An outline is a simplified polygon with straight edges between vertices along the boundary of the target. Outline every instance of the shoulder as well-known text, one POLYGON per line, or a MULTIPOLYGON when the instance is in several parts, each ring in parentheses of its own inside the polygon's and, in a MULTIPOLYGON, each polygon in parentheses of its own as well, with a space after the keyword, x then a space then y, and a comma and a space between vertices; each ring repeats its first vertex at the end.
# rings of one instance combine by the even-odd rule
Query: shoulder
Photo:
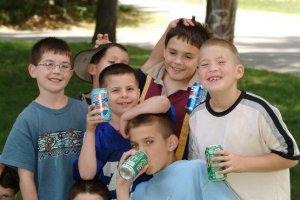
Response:
POLYGON ((181 160, 177 161, 172 164, 174 167, 181 168, 189 168, 191 171, 197 169, 195 170, 204 169, 206 170, 206 165, 205 161, 200 159, 195 159, 197 160, 181 160))
POLYGON ((89 105, 85 103, 77 99, 76 99, 69 97, 69 101, 68 104, 72 106, 72 109, 75 109, 84 111, 84 113, 87 113, 88 106, 89 105))
POLYGON ((242 100, 240 103, 240 105, 247 107, 261 113, 261 114, 265 115, 269 115, 271 116, 280 114, 279 110, 274 106, 272 105, 266 100, 262 97, 249 92, 245 92, 242 100))
POLYGON ((163 70, 165 70, 164 66, 164 62, 162 62, 152 67, 151 69, 146 72, 146 74, 150 75, 152 77, 157 77, 159 73, 163 70))

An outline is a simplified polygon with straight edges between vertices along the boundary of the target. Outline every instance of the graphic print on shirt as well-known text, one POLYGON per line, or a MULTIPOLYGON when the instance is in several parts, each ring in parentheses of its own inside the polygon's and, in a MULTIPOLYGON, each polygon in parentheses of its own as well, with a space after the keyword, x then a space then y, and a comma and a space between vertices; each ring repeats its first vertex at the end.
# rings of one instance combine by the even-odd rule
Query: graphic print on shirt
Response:
POLYGON ((120 162, 116 161, 114 162, 107 162, 103 168, 103 172, 104 176, 111 177, 110 183, 109 183, 108 187, 109 191, 113 191, 116 190, 116 176, 118 172, 118 163, 120 162))
POLYGON ((58 132, 49 133, 45 133, 39 136, 38 142, 39 158, 40 160, 45 159, 47 159, 51 157, 55 157, 64 155, 79 154, 83 139, 83 135, 82 131, 69 129, 71 130, 60 131, 58 132))

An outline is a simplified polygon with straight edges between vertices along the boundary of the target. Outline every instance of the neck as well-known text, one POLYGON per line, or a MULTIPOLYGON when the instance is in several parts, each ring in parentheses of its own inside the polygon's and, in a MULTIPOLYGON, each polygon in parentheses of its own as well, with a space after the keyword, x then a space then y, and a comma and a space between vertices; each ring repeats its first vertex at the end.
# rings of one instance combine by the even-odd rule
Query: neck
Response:
POLYGON ((171 79, 171 78, 166 72, 163 78, 164 86, 166 89, 167 94, 168 96, 176 92, 180 89, 183 89, 188 87, 188 84, 190 79, 182 80, 175 80, 171 79))
POLYGON ((111 113, 112 116, 110 122, 109 120, 109 124, 117 130, 119 130, 120 118, 121 117, 113 113, 111 113))
POLYGON ((211 98, 209 102, 212 109, 216 112, 221 112, 225 111, 231 107, 236 101, 239 97, 241 93, 241 91, 237 89, 233 90, 235 91, 230 92, 226 92, 221 94, 222 93, 216 94, 210 94, 211 98))
POLYGON ((34 100, 38 103, 49 108, 54 109, 60 109, 66 106, 68 102, 68 97, 65 95, 64 94, 60 95, 43 95, 41 94, 34 100))

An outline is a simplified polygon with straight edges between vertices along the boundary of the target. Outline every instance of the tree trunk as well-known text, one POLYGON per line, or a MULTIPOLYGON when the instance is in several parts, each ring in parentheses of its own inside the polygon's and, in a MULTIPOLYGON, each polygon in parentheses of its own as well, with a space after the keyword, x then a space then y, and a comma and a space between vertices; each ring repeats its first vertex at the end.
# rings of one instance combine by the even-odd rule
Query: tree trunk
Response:
POLYGON ((206 17, 205 21, 213 32, 213 36, 219 38, 225 39, 230 41, 233 42, 234 36, 235 16, 236 16, 237 4, 238 0, 207 0, 207 4, 206 17))
POLYGON ((96 19, 96 25, 94 35, 92 41, 93 44, 98 34, 99 33, 108 33, 110 41, 115 42, 116 40, 116 26, 117 16, 118 0, 98 0, 97 3, 97 7, 95 15, 96 19))

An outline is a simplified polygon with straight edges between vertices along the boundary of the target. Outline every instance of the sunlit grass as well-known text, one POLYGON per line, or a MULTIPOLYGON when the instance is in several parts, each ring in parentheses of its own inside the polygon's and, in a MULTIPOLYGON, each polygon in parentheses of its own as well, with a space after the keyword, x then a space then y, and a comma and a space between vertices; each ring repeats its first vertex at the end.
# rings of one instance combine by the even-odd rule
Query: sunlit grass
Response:
MULTIPOLYGON (((0 42, 0 57, 6 59, 1 59, 0 64, 0 94, 1 98, 0 105, 0 128, 1 132, 0 137, 0 152, 2 152, 3 146, 14 121, 18 115, 38 94, 38 90, 35 81, 29 77, 27 69, 29 59, 30 49, 33 43, 29 41, 23 42, 0 42)), ((298 143, 300 145, 300 77, 286 74, 282 74, 255 69, 246 68, 245 75, 239 83, 240 88, 254 93, 261 96, 266 99, 280 110, 284 120, 298 143)), ((131 46, 127 46, 130 54, 131 61, 131 65, 135 67, 142 65, 150 54, 150 50, 138 48, 131 46)), ((81 81, 74 75, 66 89, 66 94, 73 97, 77 96, 81 92, 85 92, 91 89, 90 85, 81 81)), ((291 170, 292 199, 300 199, 300 191, 296 189, 300 187, 299 179, 300 175, 300 166, 291 170)), ((83 49, 91 48, 91 44, 87 43, 69 43, 75 54, 83 49)))

